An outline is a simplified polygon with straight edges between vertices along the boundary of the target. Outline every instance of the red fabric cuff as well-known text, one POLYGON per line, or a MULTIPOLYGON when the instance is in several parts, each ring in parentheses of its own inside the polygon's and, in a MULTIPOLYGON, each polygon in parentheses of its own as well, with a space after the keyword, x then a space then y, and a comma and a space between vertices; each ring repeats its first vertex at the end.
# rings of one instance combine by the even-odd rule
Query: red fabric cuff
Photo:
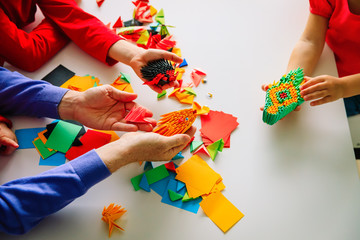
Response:
POLYGON ((0 115, 0 122, 4 122, 11 130, 12 127, 12 122, 8 119, 0 115))

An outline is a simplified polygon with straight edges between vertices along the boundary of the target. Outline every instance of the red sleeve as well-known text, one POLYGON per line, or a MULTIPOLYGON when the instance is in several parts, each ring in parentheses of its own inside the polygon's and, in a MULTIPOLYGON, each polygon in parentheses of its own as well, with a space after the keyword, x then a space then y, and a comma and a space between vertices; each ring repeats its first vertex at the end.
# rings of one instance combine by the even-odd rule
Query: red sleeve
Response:
POLYGON ((12 122, 8 119, 0 115, 0 122, 4 122, 8 127, 9 128, 11 129, 12 127, 12 122))
POLYGON ((316 15, 318 15, 326 18, 330 18, 334 10, 334 4, 335 4, 333 0, 309 0, 310 6, 310 12, 316 15))
POLYGON ((98 19, 92 15, 84 11, 72 0, 39 0, 38 5, 45 16, 52 20, 56 25, 60 27, 69 38, 82 49, 90 55, 103 62, 105 62, 111 65, 117 62, 107 56, 110 47, 116 42, 124 38, 115 34, 98 19))
POLYGON ((44 64, 46 62, 68 43, 69 39, 64 34, 51 20, 46 19, 41 22, 32 32, 28 33, 18 28, 8 17, 0 7, 0 59, 4 60, 15 66, 27 71, 34 71, 44 64))

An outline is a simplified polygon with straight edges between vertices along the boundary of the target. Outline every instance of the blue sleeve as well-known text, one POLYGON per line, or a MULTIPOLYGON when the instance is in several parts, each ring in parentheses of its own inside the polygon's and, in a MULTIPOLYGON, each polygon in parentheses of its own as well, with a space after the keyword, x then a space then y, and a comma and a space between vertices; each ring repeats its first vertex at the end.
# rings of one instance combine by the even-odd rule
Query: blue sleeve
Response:
POLYGON ((60 210, 70 203, 76 198, 82 196, 91 187, 111 175, 109 170, 94 150, 93 150, 72 161, 38 175, 19 179, 12 181, 0 186, 0 231, 12 234, 24 234, 37 224, 45 217, 60 210))
POLYGON ((51 85, 51 84, 41 80, 32 80, 16 72, 12 72, 4 68, 0 67, 0 114, 11 115, 22 115, 38 117, 42 117, 59 118, 57 107, 64 95, 68 90, 51 85))

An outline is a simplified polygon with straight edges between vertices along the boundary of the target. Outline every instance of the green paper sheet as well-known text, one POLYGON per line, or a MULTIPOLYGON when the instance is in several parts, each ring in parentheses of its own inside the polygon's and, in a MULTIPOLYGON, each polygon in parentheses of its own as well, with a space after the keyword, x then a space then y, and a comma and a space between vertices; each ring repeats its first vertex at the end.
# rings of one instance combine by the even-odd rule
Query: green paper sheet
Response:
POLYGON ((53 150, 51 151, 46 147, 45 146, 41 139, 39 138, 35 138, 33 142, 34 145, 39 153, 43 159, 45 159, 56 153, 58 151, 53 150))
POLYGON ((81 126, 73 124, 60 120, 56 125, 54 129, 48 139, 45 145, 48 148, 54 149, 60 152, 65 153, 68 151, 78 134, 81 129, 81 126))

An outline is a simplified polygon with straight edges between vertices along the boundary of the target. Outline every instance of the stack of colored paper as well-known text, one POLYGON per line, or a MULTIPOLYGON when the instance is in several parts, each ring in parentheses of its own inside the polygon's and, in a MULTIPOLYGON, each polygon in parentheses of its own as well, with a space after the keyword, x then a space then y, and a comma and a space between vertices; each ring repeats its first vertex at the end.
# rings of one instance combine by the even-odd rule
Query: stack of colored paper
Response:
POLYGON ((224 232, 228 231, 235 223, 241 219, 244 215, 221 194, 221 191, 225 189, 221 176, 209 167, 207 163, 197 155, 194 155, 178 168, 173 162, 166 163, 153 169, 151 164, 145 164, 145 172, 131 179, 134 189, 137 191, 141 189, 148 192, 152 190, 159 194, 162 198, 161 202, 196 214, 200 206, 211 220, 224 232))

